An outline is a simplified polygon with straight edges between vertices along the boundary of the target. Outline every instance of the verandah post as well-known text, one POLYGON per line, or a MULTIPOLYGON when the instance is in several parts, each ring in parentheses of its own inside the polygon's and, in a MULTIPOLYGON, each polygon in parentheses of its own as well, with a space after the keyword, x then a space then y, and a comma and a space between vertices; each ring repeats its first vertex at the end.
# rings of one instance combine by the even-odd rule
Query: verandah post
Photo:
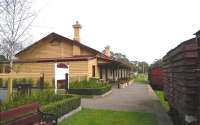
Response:
POLYGON ((67 72, 65 75, 65 81, 66 85, 65 83, 65 90, 67 94, 69 90, 69 76, 67 72))

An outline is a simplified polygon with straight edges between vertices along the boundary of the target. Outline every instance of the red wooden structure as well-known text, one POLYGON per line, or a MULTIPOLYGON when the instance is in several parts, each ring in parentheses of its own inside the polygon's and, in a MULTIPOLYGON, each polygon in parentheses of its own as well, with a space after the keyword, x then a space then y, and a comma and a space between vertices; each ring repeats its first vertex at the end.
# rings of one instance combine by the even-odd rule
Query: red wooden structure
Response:
POLYGON ((56 125, 57 123, 57 117, 52 114, 50 114, 44 113, 39 110, 41 106, 41 105, 37 103, 34 103, 25 105, 15 108, 14 108, 8 111, 0 112, 0 124, 3 125, 33 125, 31 124, 40 125, 56 125), (45 123, 44 121, 45 119, 45 123))
POLYGON ((164 74, 164 70, 160 67, 151 67, 149 71, 149 82, 152 87, 152 88, 157 89, 163 89, 163 88, 164 84, 163 86, 164 81, 163 83, 164 74))

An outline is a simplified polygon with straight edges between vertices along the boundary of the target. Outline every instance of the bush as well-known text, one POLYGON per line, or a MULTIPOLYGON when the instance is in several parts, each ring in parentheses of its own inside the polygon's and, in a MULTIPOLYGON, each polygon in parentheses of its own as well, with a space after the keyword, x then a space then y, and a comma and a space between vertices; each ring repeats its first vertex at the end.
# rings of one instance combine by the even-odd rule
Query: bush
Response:
POLYGON ((78 82, 80 81, 71 82, 70 85, 70 89, 73 88, 74 89, 81 88, 85 89, 86 88, 93 88, 91 89, 97 88, 101 88, 106 86, 110 84, 106 83, 101 83, 94 80, 88 80, 90 81, 84 80, 82 81, 78 82))
POLYGON ((72 97, 67 99, 63 99, 63 100, 52 103, 49 104, 44 106, 43 108, 42 106, 42 111, 54 114, 58 117, 60 117, 69 112, 75 109, 80 106, 81 100, 79 96, 74 96, 72 97))
POLYGON ((98 82, 94 80, 85 81, 87 80, 83 81, 79 81, 81 82, 75 81, 77 82, 70 83, 70 86, 69 93, 81 95, 101 95, 109 91, 110 89, 111 91, 111 85, 107 83, 105 83, 103 84, 98 82))
POLYGON ((99 81, 99 78, 91 77, 90 76, 89 81, 95 81, 95 82, 99 81))
POLYGON ((17 86, 17 84, 31 84, 33 87, 34 82, 32 78, 26 78, 28 79, 24 78, 20 78, 22 79, 13 79, 12 83, 13 81, 13 87, 16 88, 17 86))
POLYGON ((1 111, 6 111, 12 108, 14 108, 22 105, 31 103, 36 102, 37 102, 43 105, 47 105, 47 104, 59 101, 65 99, 69 99, 74 96, 70 95, 56 95, 52 92, 54 91, 46 90, 42 90, 44 91, 39 91, 36 93, 34 93, 29 96, 28 95, 26 96, 19 96, 15 95, 12 100, 5 102, 4 102, 0 105, 1 109, 1 111))
POLYGON ((80 88, 69 89, 69 93, 73 94, 84 95, 101 95, 109 91, 110 89, 111 91, 111 85, 106 86, 101 88, 95 88, 97 89, 93 88, 81 88, 79 89, 80 88))

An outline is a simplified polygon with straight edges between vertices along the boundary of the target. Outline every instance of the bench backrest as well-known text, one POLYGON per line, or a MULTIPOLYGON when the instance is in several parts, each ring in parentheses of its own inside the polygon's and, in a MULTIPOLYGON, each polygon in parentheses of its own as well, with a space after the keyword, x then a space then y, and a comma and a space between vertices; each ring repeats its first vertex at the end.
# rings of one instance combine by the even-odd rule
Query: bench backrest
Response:
POLYGON ((37 114, 37 110, 40 108, 40 104, 38 103, 34 103, 25 105, 15 108, 14 108, 8 111, 0 112, 0 118, 1 122, 0 123, 4 124, 15 125, 25 125, 30 124, 36 122, 40 120, 40 117, 38 113, 37 114))

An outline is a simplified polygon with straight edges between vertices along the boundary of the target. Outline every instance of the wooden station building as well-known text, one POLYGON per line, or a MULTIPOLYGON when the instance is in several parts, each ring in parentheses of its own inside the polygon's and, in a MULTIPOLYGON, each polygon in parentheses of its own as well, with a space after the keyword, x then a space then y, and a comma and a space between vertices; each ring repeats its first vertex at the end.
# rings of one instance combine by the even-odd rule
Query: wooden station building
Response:
MULTIPOLYGON (((44 77, 45 81, 48 81, 51 85, 54 80, 54 72, 55 63, 63 63, 69 66, 69 75, 70 81, 77 80, 83 80, 91 78, 97 78, 102 79, 108 81, 108 80, 115 81, 121 78, 129 77, 130 72, 130 68, 129 66, 110 57, 110 48, 106 47, 102 53, 94 49, 83 44, 80 40, 80 33, 81 25, 77 22, 73 25, 74 31, 74 38, 73 40, 60 35, 55 33, 52 33, 43 38, 16 54, 16 58, 14 61, 14 72, 19 73, 44 73, 44 77)), ((1 62, 4 66, 8 65, 8 62, 1 62)))

